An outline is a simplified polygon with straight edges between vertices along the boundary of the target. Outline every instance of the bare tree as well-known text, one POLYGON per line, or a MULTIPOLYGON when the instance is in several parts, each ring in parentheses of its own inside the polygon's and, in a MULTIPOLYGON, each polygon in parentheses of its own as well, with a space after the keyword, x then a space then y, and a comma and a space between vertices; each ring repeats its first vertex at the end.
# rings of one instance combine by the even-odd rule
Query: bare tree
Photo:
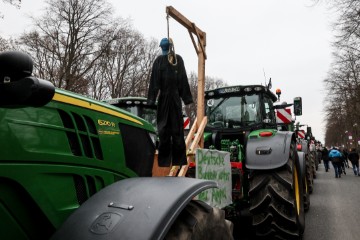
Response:
POLYGON ((131 94, 131 95, 136 96, 141 96, 146 97, 147 95, 148 87, 150 82, 150 78, 153 65, 153 63, 160 52, 159 49, 158 45, 158 41, 154 39, 152 39, 149 41, 144 43, 141 50, 142 54, 142 55, 139 60, 137 66, 137 70, 136 74, 132 79, 136 80, 136 84, 133 84, 134 88, 136 85, 136 93, 134 90, 131 94))
MULTIPOLYGON (((192 123, 195 120, 197 112, 197 106, 198 82, 198 77, 196 73, 191 71, 189 75, 188 73, 188 79, 190 87, 191 92, 193 97, 194 103, 187 106, 184 109, 186 116, 190 117, 192 123)), ((206 76, 205 77, 205 91, 221 87, 223 87, 227 86, 226 81, 225 83, 222 79, 206 76)))
POLYGON ((91 95, 96 98, 114 98, 130 96, 146 96, 153 61, 154 61, 158 53, 155 39, 148 42, 144 39, 142 35, 133 29, 131 25, 125 23, 116 33, 116 37, 112 44, 111 43, 98 62, 99 63, 97 73, 94 77, 101 74, 101 80, 99 77, 92 79, 98 83, 91 86, 95 87, 106 86, 106 90, 103 90, 104 94, 95 96, 96 92, 100 92, 95 88, 91 88, 91 95))
MULTIPOLYGON (((358 120, 360 116, 360 53, 359 49, 360 45, 360 1, 356 0, 334 0, 330 1, 322 0, 327 4, 340 16, 333 25, 336 32, 336 40, 333 44, 334 53, 333 62, 327 77, 324 81, 326 92, 325 106, 324 110, 327 123, 325 137, 327 145, 345 144, 346 140, 344 132, 346 130, 352 133, 356 143, 360 136, 356 135, 358 131, 353 131, 355 126, 359 125, 358 120)), ((313 0, 316 5, 321 0, 313 0)))
POLYGON ((7 39, 0 36, 0 51, 17 50, 19 50, 19 45, 16 39, 10 38, 7 39))
POLYGON ((13 5, 17 7, 20 7, 21 3, 21 0, 2 0, 2 2, 7 3, 13 5))
MULTIPOLYGON (((21 0, 0 0, 4 3, 9 4, 14 6, 18 8, 22 7, 21 6, 21 0)), ((0 19, 4 18, 4 14, 0 11, 0 19)))
POLYGON ((3 38, 0 36, 0 52, 3 51, 8 50, 9 48, 9 46, 7 40, 3 38))
POLYGON ((35 30, 25 34, 21 38, 21 42, 25 46, 25 50, 34 56, 35 69, 39 77, 50 80, 57 87, 87 95, 88 85, 87 77, 90 71, 98 60, 105 54, 112 42, 116 40, 116 23, 112 16, 111 6, 104 0, 47 0, 46 12, 42 17, 34 19, 35 30))

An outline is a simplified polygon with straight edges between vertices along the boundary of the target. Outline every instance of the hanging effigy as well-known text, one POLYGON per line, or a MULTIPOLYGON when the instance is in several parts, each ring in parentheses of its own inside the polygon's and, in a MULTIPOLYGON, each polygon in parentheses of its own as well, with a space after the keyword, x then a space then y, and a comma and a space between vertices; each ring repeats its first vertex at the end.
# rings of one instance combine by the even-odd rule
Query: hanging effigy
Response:
POLYGON ((184 137, 183 123, 182 104, 181 100, 187 105, 193 103, 192 96, 183 60, 180 55, 175 54, 174 47, 172 41, 167 38, 163 38, 160 43, 160 46, 163 54, 157 57, 153 64, 148 93, 148 104, 154 104, 157 100, 157 126, 159 138, 158 155, 158 163, 160 167, 167 167, 171 165, 181 166, 187 164, 186 155, 186 147, 184 137))

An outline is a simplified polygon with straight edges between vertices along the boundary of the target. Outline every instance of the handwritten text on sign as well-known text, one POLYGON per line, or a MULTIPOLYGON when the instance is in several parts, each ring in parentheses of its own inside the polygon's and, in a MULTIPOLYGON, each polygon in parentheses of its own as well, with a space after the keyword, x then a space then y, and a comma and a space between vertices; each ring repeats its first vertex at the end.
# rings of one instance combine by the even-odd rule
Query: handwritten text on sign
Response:
POLYGON ((218 184, 218 188, 215 188, 204 191, 198 196, 199 200, 203 201, 214 207, 222 208, 232 203, 232 191, 231 187, 232 185, 230 158, 230 153, 221 151, 205 149, 197 149, 196 154, 196 178, 216 181, 218 184))

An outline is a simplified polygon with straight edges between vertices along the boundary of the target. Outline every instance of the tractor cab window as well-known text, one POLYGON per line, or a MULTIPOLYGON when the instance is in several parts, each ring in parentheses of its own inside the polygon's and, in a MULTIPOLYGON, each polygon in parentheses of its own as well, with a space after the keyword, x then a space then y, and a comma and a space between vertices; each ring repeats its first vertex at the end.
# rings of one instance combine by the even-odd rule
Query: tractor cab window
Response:
POLYGON ((140 108, 139 106, 138 112, 138 116, 144 119, 150 123, 156 128, 157 126, 157 120, 156 109, 152 108, 144 108, 146 107, 140 108))
POLYGON ((266 123, 270 123, 275 124, 276 122, 275 114, 273 106, 273 102, 269 97, 265 95, 264 98, 265 114, 265 118, 262 120, 266 123))
POLYGON ((246 95, 244 96, 236 96, 221 98, 208 99, 206 107, 206 114, 208 118, 208 126, 218 128, 239 128, 261 122, 260 112, 259 95, 246 95))
POLYGON ((138 110, 137 106, 129 105, 125 105, 122 107, 121 108, 133 114, 138 116, 139 112, 138 114, 138 110))
POLYGON ((156 108, 149 107, 141 105, 133 105, 131 106, 127 106, 122 109, 124 109, 130 112, 139 117, 144 119, 150 123, 155 127, 156 130, 157 126, 157 121, 156 108))
POLYGON ((118 107, 131 113, 139 117, 144 119, 153 125, 156 130, 157 126, 157 112, 156 107, 146 105, 132 104, 123 103, 119 104, 114 104, 113 105, 118 107))

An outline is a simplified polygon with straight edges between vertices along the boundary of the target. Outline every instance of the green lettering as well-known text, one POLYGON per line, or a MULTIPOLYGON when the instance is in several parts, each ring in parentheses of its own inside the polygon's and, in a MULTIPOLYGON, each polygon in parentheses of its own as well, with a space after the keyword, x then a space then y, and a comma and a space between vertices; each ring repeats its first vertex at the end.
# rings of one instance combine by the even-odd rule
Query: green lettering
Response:
POLYGON ((224 188, 220 189, 212 189, 212 201, 216 202, 219 206, 221 204, 222 200, 226 199, 226 189, 224 188))
POLYGON ((223 170, 224 171, 219 172, 218 177, 219 180, 228 181, 230 180, 230 173, 223 170))
POLYGON ((203 160, 203 151, 198 151, 198 164, 202 164, 203 160))
POLYGON ((205 191, 201 192, 198 196, 199 200, 201 200, 205 202, 208 201, 208 191, 205 191))

